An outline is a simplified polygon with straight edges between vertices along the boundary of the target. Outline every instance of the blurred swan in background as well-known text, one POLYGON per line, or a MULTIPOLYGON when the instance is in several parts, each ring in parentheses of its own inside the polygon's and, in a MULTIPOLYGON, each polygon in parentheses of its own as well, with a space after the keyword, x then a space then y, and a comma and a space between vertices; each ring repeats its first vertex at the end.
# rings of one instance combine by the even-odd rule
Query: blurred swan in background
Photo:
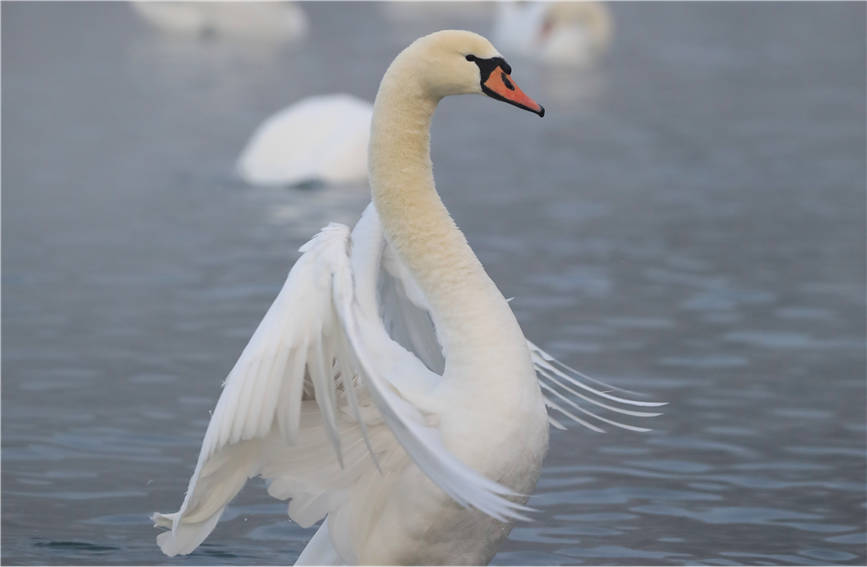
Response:
POLYGON ((269 495, 289 501, 288 514, 306 528, 325 518, 296 564, 486 564, 516 521, 531 511, 525 504, 536 483, 548 445, 548 426, 565 427, 546 408, 599 432, 602 424, 643 431, 595 412, 605 411, 644 418, 659 414, 634 408, 661 404, 633 400, 596 385, 527 341, 508 303, 476 257, 436 192, 430 157, 430 124, 440 98, 452 94, 484 94, 543 116, 544 109, 521 91, 509 75, 511 67, 485 38, 470 32, 449 30, 420 38, 399 54, 384 74, 374 105, 369 155, 372 201, 353 230, 332 223, 304 246, 284 285, 228 377, 205 434, 199 458, 179 512, 152 516, 156 525, 170 529, 156 537, 161 550, 169 556, 191 553, 213 530, 224 509, 251 476, 267 478, 269 495))
POLYGON ((454 20, 469 21, 486 17, 489 13, 490 7, 489 2, 464 1, 389 1, 377 3, 388 20, 394 23, 421 22, 429 22, 434 21, 442 23, 455 22, 454 20))
POLYGON ((538 59, 546 63, 562 65, 589 66, 606 50, 610 42, 612 30, 611 16, 607 7, 599 2, 588 1, 584 2, 498 2, 493 33, 495 40, 506 52, 538 59))
POLYGON ((278 186, 294 185, 309 182, 342 183, 363 182, 367 177, 367 153, 373 107, 369 102, 347 94, 332 94, 306 98, 293 104, 265 120, 255 131, 239 157, 236 169, 241 178, 253 185, 278 186))
POLYGON ((132 7, 147 22, 162 32, 177 35, 195 37, 209 36, 254 42, 273 43, 303 38, 309 29, 308 20, 302 8, 291 2, 177 2, 132 1, 132 7))

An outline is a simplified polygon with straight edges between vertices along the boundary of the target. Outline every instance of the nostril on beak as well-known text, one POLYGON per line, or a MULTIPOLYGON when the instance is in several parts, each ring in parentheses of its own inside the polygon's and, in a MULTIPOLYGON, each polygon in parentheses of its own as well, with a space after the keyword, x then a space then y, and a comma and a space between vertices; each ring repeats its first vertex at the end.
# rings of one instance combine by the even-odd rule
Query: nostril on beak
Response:
POLYGON ((514 86, 508 78, 507 74, 503 72, 501 74, 501 78, 506 88, 510 90, 514 91, 514 86))

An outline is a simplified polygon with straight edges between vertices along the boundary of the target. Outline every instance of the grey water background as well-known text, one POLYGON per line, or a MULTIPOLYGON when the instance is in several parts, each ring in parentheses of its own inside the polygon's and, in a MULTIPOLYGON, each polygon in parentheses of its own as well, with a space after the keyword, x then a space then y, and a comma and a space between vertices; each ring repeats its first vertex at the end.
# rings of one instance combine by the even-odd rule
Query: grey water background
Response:
MULTIPOLYGON (((444 100, 433 126, 433 159, 442 196, 489 272, 508 297, 527 335, 567 362, 597 377, 671 402, 651 433, 556 431, 532 505, 539 509, 534 522, 517 525, 493 562, 500 564, 865 564, 865 532, 865 4, 615 4, 612 52, 592 71, 557 70, 508 56, 520 86, 549 110, 544 119, 478 96, 444 100)), ((208 540, 192 556, 167 559, 158 551, 147 515, 179 506, 220 384, 280 286, 299 246, 329 220, 352 223, 369 199, 364 186, 268 190, 246 186, 232 175, 233 161, 258 121, 302 96, 341 91, 371 99, 390 59, 413 38, 439 28, 491 29, 484 9, 427 10, 423 19, 395 18, 377 5, 304 4, 313 28, 307 41, 268 48, 224 40, 167 38, 144 25, 126 4, 3 4, 2 13, 2 562, 8 564, 291 564, 312 533, 288 521, 284 504, 267 498, 261 480, 251 480, 208 540)))

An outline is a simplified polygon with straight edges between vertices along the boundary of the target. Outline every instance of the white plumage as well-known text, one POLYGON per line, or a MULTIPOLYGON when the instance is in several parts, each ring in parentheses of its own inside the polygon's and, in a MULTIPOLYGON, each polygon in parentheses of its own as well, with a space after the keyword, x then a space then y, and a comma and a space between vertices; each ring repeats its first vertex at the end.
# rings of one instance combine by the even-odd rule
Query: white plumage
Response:
POLYGON ((288 516, 304 527, 326 518, 298 560, 298 564, 477 564, 489 561, 515 521, 531 514, 525 503, 535 484, 547 446, 549 422, 562 429, 562 422, 547 416, 546 407, 597 431, 607 424, 641 430, 612 419, 614 413, 643 417, 659 415, 641 408, 660 404, 633 400, 560 364, 524 337, 505 299, 484 271, 437 196, 430 169, 428 128, 439 94, 480 93, 480 68, 461 53, 491 61, 500 55, 483 37, 450 30, 421 38, 401 53, 386 73, 377 96, 370 152, 373 199, 354 229, 332 223, 304 246, 284 285, 228 377, 209 424, 184 502, 175 514, 153 514, 155 524, 169 529, 156 538, 164 554, 190 554, 212 531, 224 509, 250 476, 267 478, 269 495, 289 501, 288 516))
POLYGON ((254 132, 238 159, 237 172, 249 184, 271 186, 293 185, 314 181, 329 183, 363 182, 367 177, 367 151, 373 107, 369 102, 347 94, 332 94, 306 98, 293 104, 265 120, 254 132))

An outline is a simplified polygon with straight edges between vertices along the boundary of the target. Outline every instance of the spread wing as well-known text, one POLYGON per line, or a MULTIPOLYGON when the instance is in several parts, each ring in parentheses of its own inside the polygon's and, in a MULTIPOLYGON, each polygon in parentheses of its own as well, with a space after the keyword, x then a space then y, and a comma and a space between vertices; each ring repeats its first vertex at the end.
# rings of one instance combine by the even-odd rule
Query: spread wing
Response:
POLYGON ((227 378, 204 437, 198 460, 180 509, 172 514, 153 514, 154 525, 170 528, 156 537, 163 552, 170 556, 191 553, 212 531, 229 501, 238 493, 248 478, 259 474, 269 480, 269 494, 289 501, 289 516, 299 524, 308 527, 346 502, 348 489, 364 475, 388 473, 382 462, 397 470, 412 461, 443 490, 462 505, 472 506, 500 520, 520 518, 524 507, 505 498, 514 493, 469 468, 450 453, 443 444, 424 396, 440 379, 420 358, 389 336, 378 311, 376 294, 384 241, 373 207, 369 208, 351 236, 346 226, 331 224, 305 246, 281 290, 227 378))
MULTIPOLYGON (((269 495, 290 501, 288 515, 302 526, 310 526, 346 502, 349 489, 366 475, 385 474, 414 462, 439 487, 462 505, 473 507, 498 519, 519 519, 527 508, 508 499, 512 491, 482 476, 454 457, 443 445, 427 395, 438 383, 445 359, 422 292, 384 239, 374 207, 367 209, 351 235, 346 226, 331 224, 301 249, 303 253, 289 273, 286 282, 228 376, 206 432, 196 466, 180 509, 173 514, 153 514, 155 525, 170 529, 156 538, 166 555, 191 553, 214 528, 227 504, 240 490, 248 478, 259 475, 267 479, 269 495)), ((528 346, 548 407, 593 430, 602 431, 598 423, 643 430, 605 417, 602 410, 641 418, 659 414, 644 410, 662 404, 637 400, 635 395, 600 383, 572 370, 528 341, 528 346)), ((564 427, 557 419, 549 418, 554 427, 564 427)))

